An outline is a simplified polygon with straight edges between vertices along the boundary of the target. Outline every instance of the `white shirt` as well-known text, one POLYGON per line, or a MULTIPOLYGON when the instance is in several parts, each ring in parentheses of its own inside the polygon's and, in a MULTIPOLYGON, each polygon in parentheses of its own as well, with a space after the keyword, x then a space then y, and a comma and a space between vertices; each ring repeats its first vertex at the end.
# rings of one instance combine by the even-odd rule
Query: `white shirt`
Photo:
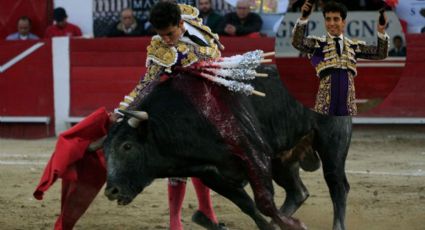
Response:
POLYGON ((188 23, 184 22, 184 26, 185 28, 188 32, 188 33, 197 37, 207 44, 209 43, 205 40, 205 39, 201 32, 199 30, 188 23))
POLYGON ((344 37, 343 34, 341 34, 338 36, 333 36, 328 33, 329 34, 327 35, 333 39, 336 37, 340 38, 339 39, 338 44, 340 48, 341 52, 342 52, 344 48, 342 47, 344 47, 343 44, 344 37))

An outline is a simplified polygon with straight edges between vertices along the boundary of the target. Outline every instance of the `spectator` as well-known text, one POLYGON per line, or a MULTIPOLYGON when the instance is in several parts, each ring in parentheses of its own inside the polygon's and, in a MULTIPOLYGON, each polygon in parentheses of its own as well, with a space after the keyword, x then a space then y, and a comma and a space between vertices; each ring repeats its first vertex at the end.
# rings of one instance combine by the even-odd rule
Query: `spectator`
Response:
POLYGON ((212 9, 212 5, 211 0, 199 0, 198 3, 198 8, 200 12, 200 13, 199 17, 203 19, 203 24, 209 27, 210 28, 212 32, 217 33, 220 25, 223 19, 223 17, 212 9))
POLYGON ((403 44, 403 40, 401 36, 397 35, 398 36, 394 36, 393 39, 394 48, 392 48, 389 52, 389 56, 396 57, 405 57, 406 55, 406 48, 403 44))
POLYGON ((142 36, 147 34, 145 28, 145 23, 144 23, 140 21, 135 18, 133 10, 129 8, 125 8, 127 9, 122 10, 120 14, 120 21, 114 24, 112 28, 110 30, 107 35, 109 37, 123 37, 142 36))
POLYGON ((236 12, 232 12, 225 15, 224 19, 219 29, 219 34, 225 35, 236 36, 251 35, 249 34, 258 33, 261 29, 263 23, 261 18, 258 14, 251 12, 250 7, 250 2, 247 0, 238 0, 236 6, 236 12))
POLYGON ((46 29, 45 38, 49 38, 59 36, 68 36, 70 37, 75 36, 82 36, 82 33, 79 27, 71 23, 67 22, 67 15, 65 9, 61 7, 58 7, 54 9, 53 17, 54 21, 54 24, 50 26, 46 29))
POLYGON ((30 34, 31 28, 31 23, 32 25, 30 18, 26 17, 27 16, 23 16, 19 18, 17 24, 17 32, 9 35, 9 36, 6 37, 6 40, 35 40, 39 39, 39 37, 31 33, 30 34))

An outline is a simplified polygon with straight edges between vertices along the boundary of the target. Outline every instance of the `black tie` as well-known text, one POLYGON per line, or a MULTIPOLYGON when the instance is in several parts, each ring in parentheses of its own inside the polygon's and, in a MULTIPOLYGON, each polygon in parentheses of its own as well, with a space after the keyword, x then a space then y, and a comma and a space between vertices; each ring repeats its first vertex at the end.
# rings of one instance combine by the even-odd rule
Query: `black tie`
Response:
POLYGON ((335 41, 335 45, 336 49, 338 55, 341 56, 341 48, 339 42, 340 38, 338 37, 334 37, 333 40, 335 41))
POLYGON ((189 34, 188 31, 185 31, 184 36, 188 37, 191 41, 201 46, 208 46, 208 44, 207 44, 201 39, 196 36, 189 34))

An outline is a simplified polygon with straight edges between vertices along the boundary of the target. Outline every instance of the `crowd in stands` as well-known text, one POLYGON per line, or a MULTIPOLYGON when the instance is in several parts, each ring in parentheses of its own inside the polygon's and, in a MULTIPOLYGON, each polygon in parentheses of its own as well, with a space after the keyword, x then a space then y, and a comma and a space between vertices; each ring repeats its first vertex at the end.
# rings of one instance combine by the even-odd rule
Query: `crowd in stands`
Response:
MULTIPOLYGON (((244 36, 255 37, 260 36, 263 22, 261 16, 252 10, 251 0, 238 0, 235 8, 228 8, 232 10, 216 11, 213 7, 222 7, 224 10, 225 0, 197 0, 197 6, 204 24, 211 28, 212 31, 222 36, 244 36), (227 11, 227 13, 222 12, 227 11)), ((153 36, 155 33, 146 19, 139 20, 131 8, 121 10, 119 20, 111 26, 105 36, 112 37, 153 36)), ((56 36, 82 36, 81 28, 67 21, 68 16, 66 10, 61 7, 54 8, 53 17, 54 23, 46 29, 45 33, 43 38, 50 38, 56 36)), ((6 40, 28 40, 40 39, 37 35, 31 33, 31 19, 25 16, 21 16, 17 22, 17 32, 7 36, 6 40)), ((360 0, 356 1, 350 0, 341 0, 351 11, 362 10, 377 10, 383 7, 382 0, 360 0)), ((394 37, 394 44, 397 44, 390 56, 404 56, 406 52, 401 37, 394 37)), ((289 0, 288 12, 299 12, 305 0, 289 0)), ((315 10, 320 11, 325 3, 331 0, 316 0, 315 10)))
MULTIPOLYGON (((234 11, 223 14, 214 10, 212 0, 197 0, 199 12, 204 24, 210 27, 212 31, 224 36, 238 36, 253 35, 258 36, 262 26, 262 20, 259 14, 251 11, 251 0, 238 0, 234 11)), ((155 34, 148 21, 136 18, 133 9, 127 8, 120 12, 119 20, 110 27, 105 35, 107 37, 121 37, 144 36, 150 36, 155 34)), ((68 16, 66 10, 61 7, 54 8, 53 17, 54 23, 47 28, 43 38, 49 38, 57 36, 82 36, 81 28, 67 21, 68 16)), ((39 39, 39 37, 31 33, 31 19, 23 15, 17 22, 17 32, 7 36, 6 40, 16 40, 39 39)))
MULTIPOLYGON (((60 7, 54 9, 53 16, 54 23, 46 28, 45 35, 44 33, 44 38, 50 38, 58 36, 71 36, 69 37, 75 36, 77 37, 82 35, 81 29, 77 26, 67 21, 68 16, 65 9, 60 7)), ((40 38, 36 35, 31 33, 31 23, 32 25, 31 19, 25 16, 23 16, 18 19, 17 24, 17 32, 11 34, 6 37, 6 40, 36 40, 40 38)))

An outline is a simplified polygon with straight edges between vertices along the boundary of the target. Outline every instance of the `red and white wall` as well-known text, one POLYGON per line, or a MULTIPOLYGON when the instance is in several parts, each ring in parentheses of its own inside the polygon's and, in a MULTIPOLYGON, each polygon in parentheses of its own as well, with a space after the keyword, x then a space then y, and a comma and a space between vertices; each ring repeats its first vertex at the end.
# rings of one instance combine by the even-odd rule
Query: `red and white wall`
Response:
MULTIPOLYGON (((103 106, 112 111, 124 96, 131 91, 145 71, 146 48, 151 38, 117 38, 81 39, 55 38, 51 41, 47 40, 19 42, 8 42, 0 41, 0 108, 0 137, 27 138, 37 138, 55 135, 66 129, 70 123, 76 122, 99 107, 103 106)), ((425 123, 425 79, 422 75, 425 71, 425 35, 407 35, 408 55, 406 60, 400 59, 389 60, 379 63, 360 62, 357 90, 359 98, 372 98, 388 93, 388 95, 379 106, 356 118, 354 122, 365 123, 425 123)), ((306 105, 311 105, 316 92, 317 82, 313 69, 305 58, 275 59, 283 80, 293 95, 306 105)), ((268 51, 274 50, 274 38, 223 38, 222 41, 226 48, 225 56, 243 52, 256 48, 268 51)))

